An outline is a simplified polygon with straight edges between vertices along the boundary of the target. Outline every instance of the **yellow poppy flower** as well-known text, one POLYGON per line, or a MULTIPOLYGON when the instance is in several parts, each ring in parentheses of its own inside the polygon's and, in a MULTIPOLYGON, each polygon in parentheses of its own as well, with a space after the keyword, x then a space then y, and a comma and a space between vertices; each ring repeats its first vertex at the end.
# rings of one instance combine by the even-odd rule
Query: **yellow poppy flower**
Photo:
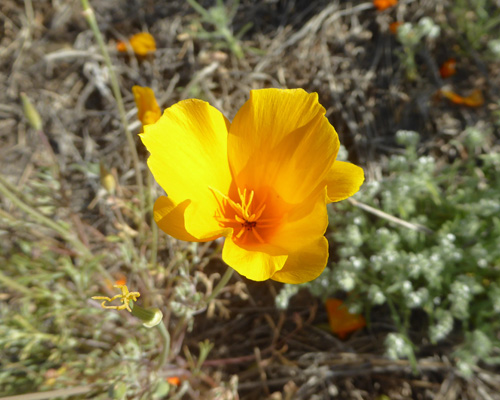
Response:
POLYGON ((223 236, 225 240, 222 255, 224 261, 242 275, 257 281, 271 279, 288 283, 302 283, 317 278, 325 268, 328 256, 328 243, 324 235, 328 222, 326 203, 342 200, 356 193, 364 180, 363 170, 352 164, 335 160, 339 147, 338 135, 325 116, 325 109, 319 104, 317 93, 309 94, 303 90, 262 89, 252 91, 249 99, 238 112, 231 124, 217 109, 205 102, 195 99, 184 100, 167 109, 155 124, 145 126, 141 138, 150 153, 148 164, 156 180, 169 196, 159 197, 154 206, 154 218, 163 231, 180 240, 204 242, 223 236))
POLYGON ((134 98, 138 111, 138 118, 143 125, 154 124, 161 116, 161 110, 158 104, 154 93, 152 89, 148 87, 132 86, 132 91, 134 98))
MULTIPOLYGON (((141 32, 134 35, 129 38, 129 43, 134 53, 140 56, 145 56, 150 53, 156 51, 156 43, 154 37, 150 34, 146 32, 141 32)), ((117 43, 117 50, 121 52, 126 52, 127 48, 126 43, 121 41, 117 43)))

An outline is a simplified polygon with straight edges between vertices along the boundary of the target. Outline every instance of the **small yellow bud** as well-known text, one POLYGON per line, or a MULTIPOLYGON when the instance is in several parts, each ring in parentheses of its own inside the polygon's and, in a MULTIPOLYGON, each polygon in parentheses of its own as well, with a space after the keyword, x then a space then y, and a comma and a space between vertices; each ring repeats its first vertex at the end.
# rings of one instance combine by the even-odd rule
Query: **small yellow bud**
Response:
POLYGON ((23 109, 24 115, 33 129, 37 130, 42 130, 43 125, 42 120, 38 112, 24 92, 20 94, 23 105, 23 109))
POLYGON ((160 309, 156 308, 150 308, 144 309, 136 305, 135 304, 132 310, 132 314, 138 318, 143 322, 143 326, 147 328, 151 328, 157 325, 162 321, 163 315, 160 309))
POLYGON ((102 162, 100 164, 100 178, 101 184, 106 190, 109 194, 113 195, 115 192, 116 186, 116 182, 114 177, 106 168, 102 162))

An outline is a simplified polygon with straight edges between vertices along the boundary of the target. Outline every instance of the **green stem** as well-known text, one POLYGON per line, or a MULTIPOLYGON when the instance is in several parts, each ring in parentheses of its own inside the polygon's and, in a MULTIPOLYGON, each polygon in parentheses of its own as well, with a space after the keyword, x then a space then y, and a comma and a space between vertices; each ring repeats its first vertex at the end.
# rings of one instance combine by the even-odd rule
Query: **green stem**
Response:
POLYGON ((210 20, 210 15, 200 4, 195 1, 197 0, 187 0, 187 1, 191 7, 195 9, 202 17, 208 20, 210 20))
POLYGON ((158 370, 164 365, 168 357, 170 350, 170 335, 164 323, 162 321, 161 323, 157 325, 159 333, 160 333, 163 343, 163 347, 159 357, 158 364, 156 368, 158 370))
POLYGON ((7 276, 3 275, 1 271, 0 273, 0 283, 2 283, 7 287, 18 291, 29 297, 30 297, 34 294, 31 290, 20 284, 15 281, 7 276))
POLYGON ((128 128, 128 126, 125 109, 117 77, 113 68, 112 62, 97 23, 93 10, 90 6, 88 0, 81 0, 84 15, 94 35, 109 71, 111 86, 117 105, 121 120, 121 121, 132 156, 135 172, 136 170, 136 181, 139 192, 141 218, 139 224, 139 230, 142 234, 143 224, 143 220, 145 213, 144 200, 145 202, 143 182, 138 155, 133 136, 128 128))
POLYGON ((151 220, 150 224, 152 233, 151 243, 151 247, 150 262, 152 268, 156 267, 157 261, 158 239, 158 227, 154 219, 154 203, 151 195, 153 183, 153 178, 151 173, 148 173, 147 178, 148 210, 151 214, 151 220))
POLYGON ((56 232, 68 242, 72 244, 76 249, 86 256, 91 256, 90 250, 86 246, 73 236, 71 234, 68 230, 61 225, 49 219, 33 208, 22 201, 13 193, 8 188, 4 179, 0 174, 0 193, 7 198, 18 208, 30 216, 37 222, 56 232))
POLYGON ((224 274, 219 282, 213 290, 211 294, 204 301, 208 304, 217 297, 217 296, 226 285, 232 276, 234 271, 233 269, 229 267, 224 274))
POLYGON ((413 346, 412 342, 408 339, 407 334, 406 327, 402 323, 397 310, 394 304, 391 299, 387 296, 387 303, 390 308, 392 316, 397 326, 400 333, 409 346, 411 350, 408 355, 409 361, 414 375, 418 375, 418 363, 415 354, 413 350, 413 346))

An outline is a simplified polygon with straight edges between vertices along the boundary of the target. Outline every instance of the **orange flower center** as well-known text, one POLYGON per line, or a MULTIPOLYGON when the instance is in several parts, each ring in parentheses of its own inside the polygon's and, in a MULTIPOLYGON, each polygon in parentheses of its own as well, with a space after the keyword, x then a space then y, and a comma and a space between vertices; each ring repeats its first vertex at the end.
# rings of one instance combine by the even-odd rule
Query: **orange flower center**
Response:
POLYGON ((221 227, 228 227, 233 228, 233 240, 240 244, 245 244, 266 243, 265 239, 272 228, 276 226, 280 218, 275 218, 270 216, 266 205, 267 193, 257 202, 254 190, 249 191, 245 188, 244 190, 237 189, 238 197, 236 201, 225 195, 216 189, 209 187, 218 201, 219 207, 214 217, 218 222, 221 227))

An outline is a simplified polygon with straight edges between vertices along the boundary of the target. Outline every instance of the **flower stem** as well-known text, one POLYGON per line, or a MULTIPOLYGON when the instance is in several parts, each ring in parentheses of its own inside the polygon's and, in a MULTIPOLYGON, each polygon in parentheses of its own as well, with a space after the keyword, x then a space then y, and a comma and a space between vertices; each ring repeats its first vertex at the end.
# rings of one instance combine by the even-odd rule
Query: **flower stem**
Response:
POLYGON ((14 280, 0 272, 0 283, 4 284, 5 286, 15 290, 25 295, 26 296, 31 297, 34 293, 29 289, 22 285, 18 283, 14 280))
POLYGON ((227 268, 226 272, 224 274, 219 282, 208 297, 204 301, 208 304, 217 297, 217 296, 226 285, 232 276, 234 271, 232 268, 227 268))
POLYGON ((128 127, 125 109, 118 81, 108 52, 101 33, 98 26, 93 10, 90 6, 88 0, 81 0, 84 15, 91 29, 98 44, 109 72, 111 87, 116 101, 122 124, 131 153, 135 171, 136 171, 136 182, 139 193, 140 208, 141 216, 139 224, 139 232, 142 233, 143 227, 143 220, 145 213, 145 207, 144 202, 145 200, 143 183, 138 154, 135 145, 134 139, 128 127))
POLYGON ((162 321, 161 323, 157 325, 158 330, 160 333, 163 343, 163 347, 159 357, 158 363, 156 369, 159 370, 165 363, 168 357, 170 349, 170 335, 164 323, 162 321))
POLYGON ((412 342, 408 339, 407 330, 405 326, 402 323, 397 310, 392 300, 387 296, 387 304, 388 304, 393 318, 397 326, 400 333, 404 338, 405 341, 409 347, 410 351, 408 354, 408 357, 411 368, 414 375, 418 375, 418 362, 415 355, 412 342))
POLYGON ((150 255, 150 262, 151 268, 155 268, 157 262, 158 240, 158 227, 154 219, 154 202, 151 195, 153 184, 153 177, 151 173, 148 173, 146 182, 147 184, 147 206, 148 212, 151 212, 151 222, 150 224, 152 233, 150 255))
POLYGON ((377 209, 361 202, 351 197, 347 199, 349 203, 357 207, 375 215, 378 217, 386 219, 391 222, 398 224, 407 228, 413 230, 421 232, 428 234, 433 234, 434 231, 422 225, 414 223, 409 222, 393 216, 383 211, 377 209))

